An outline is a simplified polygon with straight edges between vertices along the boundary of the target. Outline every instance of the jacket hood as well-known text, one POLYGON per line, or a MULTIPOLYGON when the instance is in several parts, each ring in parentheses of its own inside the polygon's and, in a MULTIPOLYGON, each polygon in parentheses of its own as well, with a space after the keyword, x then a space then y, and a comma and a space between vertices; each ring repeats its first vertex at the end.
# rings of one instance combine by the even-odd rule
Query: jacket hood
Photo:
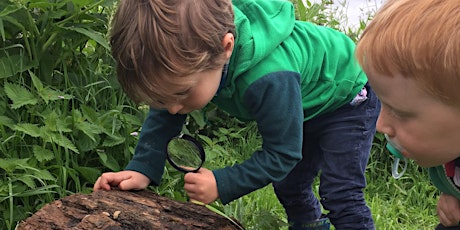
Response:
POLYGON ((451 177, 454 175, 448 175, 454 173, 456 167, 453 161, 446 163, 446 164, 434 167, 428 168, 429 175, 432 182, 434 186, 438 188, 441 192, 449 194, 456 197, 458 199, 460 199, 460 190, 454 183, 451 177))
POLYGON ((228 97, 233 94, 235 87, 235 82, 239 75, 250 69, 262 60, 284 41, 292 32, 295 24, 295 13, 293 5, 287 1, 257 0, 233 0, 235 19, 236 32, 235 39, 235 46, 229 63, 228 76, 226 80, 225 86, 222 91, 223 97, 228 97))

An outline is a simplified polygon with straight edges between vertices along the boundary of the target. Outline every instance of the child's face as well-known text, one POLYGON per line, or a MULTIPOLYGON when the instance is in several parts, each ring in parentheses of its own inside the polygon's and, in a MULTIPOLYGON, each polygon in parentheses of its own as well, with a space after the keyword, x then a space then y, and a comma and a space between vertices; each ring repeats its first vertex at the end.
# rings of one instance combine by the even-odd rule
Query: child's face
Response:
MULTIPOLYGON (((167 109, 169 113, 174 114, 186 114, 191 112, 195 110, 199 110, 209 103, 216 93, 220 83, 222 73, 222 69, 218 69, 214 70, 210 70, 192 74, 187 76, 184 80, 188 81, 183 86, 179 88, 175 87, 171 87, 174 94, 183 96, 183 99, 179 100, 174 103, 169 103, 164 105, 163 109, 167 109)), ((169 88, 168 85, 164 85, 164 87, 169 88)))
POLYGON ((371 85, 378 96, 382 104, 382 108, 377 123, 377 130, 386 134, 403 148, 403 155, 414 160, 419 165, 425 167, 437 166, 453 160, 460 156, 460 109, 443 103, 420 88, 413 78, 405 78, 401 75, 393 76, 386 76, 369 71, 368 76, 371 85))

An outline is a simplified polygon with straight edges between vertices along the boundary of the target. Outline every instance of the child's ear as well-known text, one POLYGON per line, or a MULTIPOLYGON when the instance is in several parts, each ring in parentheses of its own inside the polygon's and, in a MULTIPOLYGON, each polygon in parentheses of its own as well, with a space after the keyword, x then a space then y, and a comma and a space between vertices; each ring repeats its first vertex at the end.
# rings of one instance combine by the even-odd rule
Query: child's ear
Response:
POLYGON ((222 40, 222 44, 224 48, 224 54, 227 60, 228 59, 229 59, 233 51, 234 45, 234 35, 231 33, 226 33, 222 40))

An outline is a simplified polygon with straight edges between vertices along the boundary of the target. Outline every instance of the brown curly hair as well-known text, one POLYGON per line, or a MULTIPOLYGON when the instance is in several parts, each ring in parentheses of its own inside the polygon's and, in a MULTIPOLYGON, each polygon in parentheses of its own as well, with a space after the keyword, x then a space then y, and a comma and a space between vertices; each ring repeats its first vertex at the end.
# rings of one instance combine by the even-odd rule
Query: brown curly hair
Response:
POLYGON ((163 88, 161 83, 166 82, 170 85, 175 85, 179 86, 183 83, 182 79, 191 74, 212 69, 221 68, 225 61, 223 56, 224 48, 222 44, 222 37, 229 32, 235 34, 234 15, 231 0, 121 0, 112 21, 110 33, 110 41, 112 49, 112 55, 116 61, 118 81, 128 96, 138 103, 142 102, 152 105, 157 105, 159 101, 166 103, 176 100, 178 96, 171 95, 171 89, 163 88))

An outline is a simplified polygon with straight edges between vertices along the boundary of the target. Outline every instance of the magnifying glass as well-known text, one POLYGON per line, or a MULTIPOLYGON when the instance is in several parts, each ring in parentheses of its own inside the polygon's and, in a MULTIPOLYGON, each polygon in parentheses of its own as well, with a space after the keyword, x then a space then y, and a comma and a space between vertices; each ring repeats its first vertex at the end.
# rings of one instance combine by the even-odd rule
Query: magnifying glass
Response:
MULTIPOLYGON (((205 160, 205 152, 200 142, 188 135, 184 134, 180 134, 180 135, 173 138, 168 142, 166 151, 167 155, 167 160, 173 167, 179 171, 186 173, 196 173, 202 166, 205 160)), ((240 229, 244 230, 244 228, 238 223, 215 208, 209 205, 203 203, 196 200, 191 200, 193 203, 204 206, 214 212, 226 218, 234 224, 240 229)))
POLYGON ((190 173, 188 172, 196 173, 202 166, 205 160, 205 153, 203 148, 201 144, 197 140, 190 136, 185 134, 181 134, 173 138, 168 142, 167 147, 167 159, 170 164, 176 169, 184 173, 190 173))

